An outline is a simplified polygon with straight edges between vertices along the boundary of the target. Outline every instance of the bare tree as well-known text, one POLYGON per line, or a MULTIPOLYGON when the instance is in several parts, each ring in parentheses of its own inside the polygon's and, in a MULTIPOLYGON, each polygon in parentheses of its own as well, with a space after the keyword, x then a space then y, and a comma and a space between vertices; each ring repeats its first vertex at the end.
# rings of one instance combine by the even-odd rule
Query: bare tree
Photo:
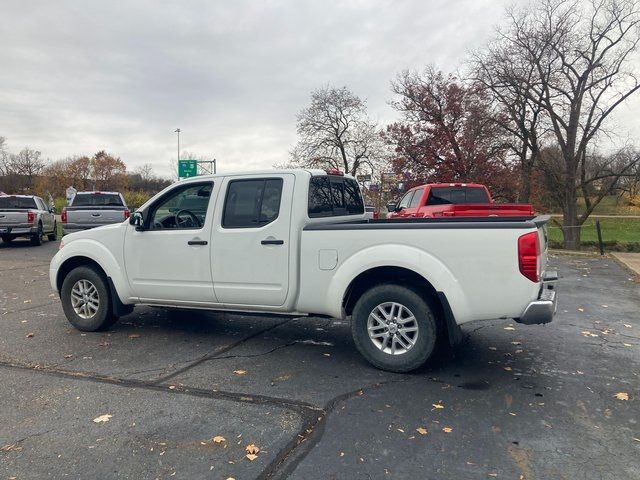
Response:
POLYGON ((300 139, 291 153, 291 162, 286 166, 293 166, 313 168, 336 168, 352 175, 367 171, 376 174, 380 172, 380 165, 384 158, 384 145, 376 123, 370 120, 367 115, 365 102, 355 95, 345 87, 335 88, 327 86, 312 92, 310 106, 301 110, 297 117, 297 132, 300 139))
POLYGON ((497 112, 492 118, 507 134, 503 139, 511 153, 517 159, 520 174, 518 200, 527 203, 531 201, 532 175, 537 164, 544 132, 542 113, 541 98, 533 100, 528 95, 528 87, 536 76, 536 69, 534 65, 519 58, 519 52, 511 50, 506 42, 497 41, 489 44, 486 49, 475 53, 472 58, 472 76, 475 81, 484 86, 497 112), (524 82, 516 79, 527 79, 524 82))
POLYGON ((153 169, 153 165, 150 163, 145 163, 134 170, 135 173, 139 174, 142 180, 146 182, 154 179, 155 175, 153 169))
POLYGON ((29 190, 33 187, 35 178, 42 172, 45 166, 45 162, 40 158, 41 152, 25 147, 17 154, 10 155, 10 162, 13 173, 20 176, 26 180, 23 187, 29 190))
POLYGON ((0 137, 0 176, 8 176, 11 172, 9 160, 10 158, 9 154, 6 148, 6 141, 5 137, 0 137))
MULTIPOLYGON (((510 72, 512 88, 522 84, 527 100, 540 107, 549 125, 551 134, 561 153, 561 174, 553 188, 562 192, 563 228, 565 248, 579 249, 580 244, 580 227, 607 192, 603 190, 594 198, 587 194, 589 179, 587 158, 598 135, 602 133, 607 121, 616 109, 640 88, 640 84, 630 69, 631 59, 638 46, 640 18, 636 0, 592 0, 588 3, 569 0, 544 0, 528 10, 512 10, 508 11, 510 22, 508 29, 500 33, 499 41, 521 61, 533 69, 512 68, 510 72), (579 191, 584 196, 585 210, 579 216, 577 205, 579 191), (522 72, 532 72, 531 77, 522 72)), ((628 173, 633 165, 611 164, 612 169, 605 169, 602 173, 618 179, 628 173)), ((616 181, 607 183, 615 185, 616 181)))

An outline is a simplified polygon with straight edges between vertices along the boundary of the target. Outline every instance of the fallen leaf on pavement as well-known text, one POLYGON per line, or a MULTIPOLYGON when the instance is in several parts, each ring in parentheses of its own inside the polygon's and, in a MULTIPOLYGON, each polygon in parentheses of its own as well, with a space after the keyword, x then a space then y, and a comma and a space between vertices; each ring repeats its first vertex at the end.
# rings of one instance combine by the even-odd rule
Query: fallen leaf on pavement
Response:
POLYGON ((623 325, 627 328, 632 328, 632 325, 630 324, 625 324, 623 325))
POLYGON ((112 417, 112 415, 110 414, 104 414, 93 419, 93 422, 96 423, 105 423, 109 421, 112 417))
POLYGON ((131 334, 127 336, 129 337, 127 338, 132 339, 139 338, 140 336, 140 334, 131 334))
POLYGON ((258 447, 254 444, 250 444, 245 447, 245 449, 246 453, 255 455, 259 453, 260 451, 259 447, 258 447))
POLYGON ((427 435, 427 433, 428 433, 426 429, 422 427, 418 427, 417 429, 416 427, 416 431, 422 435, 427 435))
POLYGON ((445 427, 441 430, 445 433, 450 433, 452 432, 452 428, 448 427, 445 427))
POLYGON ((581 308, 576 309, 580 312, 584 312, 584 310, 585 309, 581 308))
POLYGON ((442 409, 446 408, 440 403, 436 403, 438 404, 432 404, 433 408, 436 409, 442 409))
POLYGON ((496 351, 498 349, 495 347, 488 347, 488 349, 492 351, 496 351))
POLYGON ((515 328, 510 326, 506 327, 504 327, 504 330, 515 330, 515 328))
POLYGON ((508 371, 512 371, 512 368, 508 366, 503 368, 505 369, 503 370, 508 371))
POLYGON ((212 439, 213 442, 216 443, 221 443, 226 441, 226 439, 222 436, 214 436, 212 439))
POLYGON ((614 395, 615 398, 619 400, 625 401, 629 400, 629 396, 628 393, 624 392, 619 392, 614 395))
POLYGON ((26 338, 32 338, 34 337, 34 333, 28 333, 26 336, 26 338))
POLYGON ((24 300, 23 303, 25 304, 30 303, 33 301, 31 300, 24 300))
POLYGON ((247 372, 244 370, 234 370, 233 373, 237 375, 245 375, 247 372))
POLYGON ((63 358, 70 359, 68 358, 73 358, 73 354, 67 354, 63 356, 65 357, 63 358))
POLYGON ((632 347, 632 344, 627 343, 623 343, 624 346, 627 347, 632 347))
POLYGON ((253 461, 258 458, 258 456, 254 454, 247 454, 246 457, 249 461, 253 461))

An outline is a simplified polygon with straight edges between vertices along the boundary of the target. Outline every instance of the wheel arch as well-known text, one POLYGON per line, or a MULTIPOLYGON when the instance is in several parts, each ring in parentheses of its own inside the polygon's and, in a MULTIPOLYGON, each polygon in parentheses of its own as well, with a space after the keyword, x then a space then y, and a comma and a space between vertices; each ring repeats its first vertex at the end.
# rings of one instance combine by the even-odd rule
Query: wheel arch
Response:
POLYGON ((456 321, 445 293, 437 291, 428 279, 410 268, 387 265, 371 268, 359 274, 351 281, 344 294, 342 301, 342 307, 346 316, 350 316, 357 302, 366 291, 380 284, 391 284, 400 285, 415 291, 434 309, 434 315, 440 331, 447 336, 448 341, 452 346, 460 343, 462 336, 460 328, 456 321))
POLYGON ((76 255, 64 261, 59 268, 56 277, 56 282, 57 290, 61 295, 62 289, 62 285, 67 275, 77 267, 86 266, 91 266, 104 276, 111 298, 113 311, 115 315, 122 316, 130 313, 133 309, 133 305, 124 305, 112 278, 100 264, 95 259, 82 255, 76 255))
POLYGON ((443 261, 423 249, 404 244, 383 244, 363 249, 346 259, 338 268, 334 274, 327 290, 326 301, 331 307, 329 313, 334 316, 346 316, 350 314, 359 296, 368 288, 383 281, 403 284, 420 290, 437 310, 438 316, 445 320, 451 343, 457 343, 461 338, 458 322, 462 323, 469 315, 469 307, 466 295, 454 274, 443 261))

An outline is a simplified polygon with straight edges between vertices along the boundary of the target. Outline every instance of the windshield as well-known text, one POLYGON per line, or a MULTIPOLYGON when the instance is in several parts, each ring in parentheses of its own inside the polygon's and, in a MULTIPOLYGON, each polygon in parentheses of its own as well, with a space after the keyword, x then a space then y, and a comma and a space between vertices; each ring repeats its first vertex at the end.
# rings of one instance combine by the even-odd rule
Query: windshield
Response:
POLYGON ((72 206, 124 206, 119 194, 99 193, 81 193, 76 195, 72 202, 72 206))
POLYGON ((2 196, 0 199, 0 209, 37 209, 37 206, 33 198, 23 197, 6 196, 2 196))

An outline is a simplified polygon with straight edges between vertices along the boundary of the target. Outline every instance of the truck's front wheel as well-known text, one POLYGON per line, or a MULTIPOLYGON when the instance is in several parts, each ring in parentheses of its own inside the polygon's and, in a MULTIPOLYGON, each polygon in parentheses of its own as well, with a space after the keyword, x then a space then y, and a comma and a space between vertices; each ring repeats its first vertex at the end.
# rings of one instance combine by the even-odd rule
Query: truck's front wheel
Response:
POLYGON ((108 328, 116 322, 118 318, 114 316, 108 284, 102 273, 90 266, 80 266, 71 271, 64 280, 61 291, 61 298, 63 309, 68 320, 77 329, 83 331, 96 331, 108 328))
POLYGON ((356 346, 362 355, 374 366, 384 370, 396 372, 406 372, 417 369, 425 363, 434 351, 438 329, 432 310, 422 296, 415 291, 404 286, 392 284, 383 284, 374 287, 364 293, 357 302, 352 313, 352 333, 356 346))

